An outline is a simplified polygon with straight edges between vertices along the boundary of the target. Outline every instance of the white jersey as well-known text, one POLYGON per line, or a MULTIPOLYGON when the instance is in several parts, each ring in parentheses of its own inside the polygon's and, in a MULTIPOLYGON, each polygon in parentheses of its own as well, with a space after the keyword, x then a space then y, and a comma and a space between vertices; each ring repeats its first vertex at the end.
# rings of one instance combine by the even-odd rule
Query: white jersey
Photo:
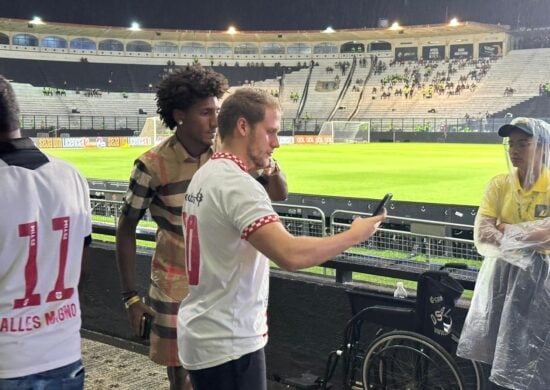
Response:
POLYGON ((87 183, 73 167, 62 161, 41 153, 27 137, 0 144, 0 177, 2 200, 0 204, 0 378, 15 378, 58 368, 80 359, 80 310, 77 286, 79 281, 84 238, 91 234, 89 192, 87 183))
POLYGON ((279 219, 264 188, 247 173, 240 159, 232 155, 217 152, 194 176, 188 188, 183 210, 187 271, 190 285, 189 294, 182 302, 179 310, 177 327, 179 357, 185 369, 196 370, 217 366, 263 348, 267 342, 267 310, 269 282, 269 263, 266 257, 255 249, 247 240, 248 236, 261 226, 279 219))

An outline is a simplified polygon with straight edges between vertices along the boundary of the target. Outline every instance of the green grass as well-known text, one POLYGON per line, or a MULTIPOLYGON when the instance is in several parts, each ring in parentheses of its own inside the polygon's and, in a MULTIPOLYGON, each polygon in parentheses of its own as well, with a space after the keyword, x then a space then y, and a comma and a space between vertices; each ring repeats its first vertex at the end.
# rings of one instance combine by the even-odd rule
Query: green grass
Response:
MULTIPOLYGON (((367 144, 313 145, 285 145, 276 151, 275 155, 287 177, 290 192, 295 193, 366 198, 381 198, 385 192, 394 192, 394 200, 450 204, 478 205, 486 184, 492 176, 506 170, 501 145, 406 143, 395 144, 381 143, 367 144)), ((108 148, 79 150, 49 149, 49 153, 71 162, 88 178, 128 180, 134 160, 148 148, 108 148)), ((395 286, 395 279, 377 276, 354 273, 354 280, 362 280, 381 285, 395 286)), ((321 274, 334 272, 320 267, 314 267, 306 271, 321 274)), ((415 290, 416 282, 405 281, 405 287, 415 290)), ((103 237, 99 239, 112 240, 114 237, 103 237)), ((478 265, 466 260, 469 265, 478 265)), ((155 244, 145 243, 150 246, 155 244)))
POLYGON ((90 149, 46 149, 46 153, 56 156, 73 164, 85 177, 90 178, 121 180, 128 180, 130 176, 134 160, 149 148, 144 147, 129 148, 112 148, 90 149))
MULTIPOLYGON (((380 198, 387 192, 393 192, 394 200, 448 204, 477 205, 490 178, 506 169, 501 145, 412 143, 373 143, 367 144, 309 145, 284 145, 274 153, 287 177, 290 193, 297 193, 365 198, 380 198)), ((50 149, 49 153, 71 162, 88 178, 128 180, 134 160, 148 148, 106 148, 78 150, 50 149)))

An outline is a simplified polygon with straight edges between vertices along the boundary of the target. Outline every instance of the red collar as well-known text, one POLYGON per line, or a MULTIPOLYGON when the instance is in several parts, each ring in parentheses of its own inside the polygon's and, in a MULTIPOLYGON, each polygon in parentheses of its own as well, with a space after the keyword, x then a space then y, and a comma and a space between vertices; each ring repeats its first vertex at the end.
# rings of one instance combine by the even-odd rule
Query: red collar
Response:
POLYGON ((247 172, 246 168, 242 160, 238 157, 232 154, 223 152, 215 152, 211 158, 212 160, 217 159, 228 159, 236 163, 243 171, 247 172))

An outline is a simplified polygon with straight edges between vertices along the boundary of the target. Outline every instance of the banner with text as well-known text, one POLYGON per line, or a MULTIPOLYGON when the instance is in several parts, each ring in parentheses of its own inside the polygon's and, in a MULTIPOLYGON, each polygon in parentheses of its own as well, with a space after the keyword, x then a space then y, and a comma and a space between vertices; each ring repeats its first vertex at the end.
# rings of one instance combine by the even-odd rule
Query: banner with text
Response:
POLYGON ((480 43, 479 46, 479 57, 497 57, 502 56, 502 51, 503 43, 501 42, 489 42, 487 43, 480 43))
POLYGON ((34 138, 33 141, 40 149, 56 148, 79 149, 101 148, 108 147, 132 147, 151 146, 153 145, 151 137, 72 137, 62 138, 34 138))
POLYGON ((445 46, 441 45, 439 46, 426 46, 422 47, 422 59, 425 60, 441 60, 445 58, 445 46))
POLYGON ((333 142, 332 136, 328 135, 324 136, 320 136, 314 135, 309 136, 296 135, 298 136, 294 136, 294 143, 297 144, 329 144, 333 142))

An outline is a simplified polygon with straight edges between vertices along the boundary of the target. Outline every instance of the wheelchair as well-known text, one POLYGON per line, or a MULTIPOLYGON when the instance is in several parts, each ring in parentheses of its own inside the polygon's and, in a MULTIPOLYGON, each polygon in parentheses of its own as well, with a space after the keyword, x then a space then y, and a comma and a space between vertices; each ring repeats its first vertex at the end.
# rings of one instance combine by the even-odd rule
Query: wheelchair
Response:
POLYGON ((455 355, 459 334, 452 328, 452 312, 456 301, 463 292, 463 287, 445 271, 425 271, 419 278, 416 301, 399 299, 400 307, 377 305, 355 310, 352 302, 352 311, 356 312, 345 328, 342 346, 329 354, 324 376, 317 380, 317 388, 324 389, 332 388, 329 381, 333 376, 339 359, 343 360, 342 389, 350 390, 484 390, 487 381, 484 366, 477 362, 460 358, 455 355), (379 327, 376 337, 371 342, 365 342, 362 337, 365 321, 379 327), (410 307, 402 307, 406 301, 410 307))

